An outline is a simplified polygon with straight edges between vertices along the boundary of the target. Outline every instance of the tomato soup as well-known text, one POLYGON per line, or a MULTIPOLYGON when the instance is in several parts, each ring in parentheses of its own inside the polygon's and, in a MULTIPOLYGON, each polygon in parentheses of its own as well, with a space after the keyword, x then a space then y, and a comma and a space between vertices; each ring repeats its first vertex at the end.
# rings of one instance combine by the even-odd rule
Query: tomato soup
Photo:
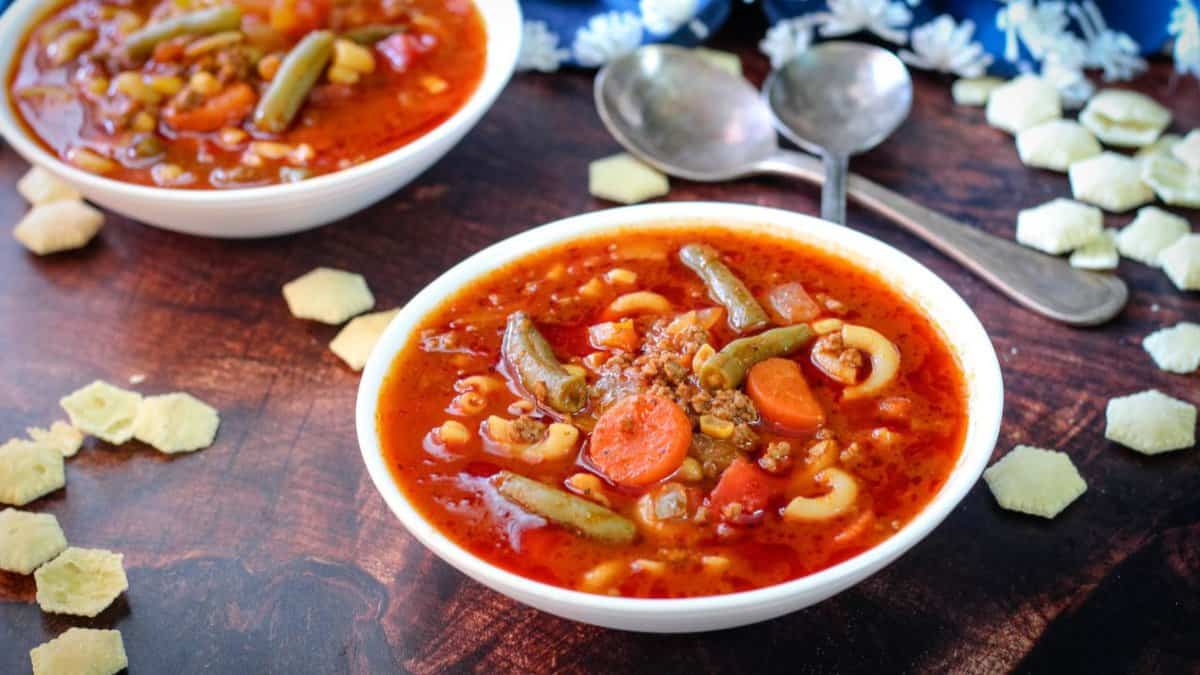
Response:
POLYGON ((382 389, 377 423, 386 459, 400 488, 422 516, 457 544, 492 564, 537 581, 586 592, 645 598, 691 597, 750 590, 809 575, 869 549, 893 535, 925 507, 945 482, 962 449, 967 422, 966 389, 961 367, 940 333, 920 309, 878 278, 840 257, 786 239, 699 226, 594 238, 540 251, 477 280, 443 303, 396 358, 382 389))
POLYGON ((477 89, 486 61, 486 34, 480 14, 469 0, 75 0, 50 11, 27 35, 7 84, 20 119, 48 151, 84 170, 127 182, 177 188, 239 188, 293 182, 350 167, 410 143, 451 117, 477 89))

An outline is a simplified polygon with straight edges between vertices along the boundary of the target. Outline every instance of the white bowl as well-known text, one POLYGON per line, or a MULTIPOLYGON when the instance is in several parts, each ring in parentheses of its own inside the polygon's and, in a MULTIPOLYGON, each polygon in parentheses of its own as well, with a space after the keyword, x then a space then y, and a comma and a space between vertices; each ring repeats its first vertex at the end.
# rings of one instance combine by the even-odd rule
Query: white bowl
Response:
POLYGON ((361 379, 356 408, 357 433, 364 461, 378 490, 409 532, 444 561, 483 584, 518 601, 559 616, 611 628, 662 633, 703 631, 733 627, 773 618, 817 603, 859 582, 883 568, 921 540, 946 517, 978 480, 993 450, 999 431, 1003 402, 1003 387, 998 361, 987 333, 966 303, 948 285, 911 257, 869 236, 808 216, 764 207, 719 203, 666 203, 598 211, 553 222, 499 242, 451 268, 414 297, 391 322, 370 357, 361 379), (827 249, 872 270, 919 305, 940 329, 965 373, 968 395, 968 427, 962 453, 947 481, 923 511, 889 539, 852 558, 809 576, 752 591, 687 599, 633 599, 588 594, 548 585, 502 570, 464 550, 423 519, 398 488, 382 454, 376 424, 381 385, 397 354, 413 337, 419 323, 447 297, 497 267, 544 248, 595 234, 626 230, 642 232, 661 227, 677 227, 682 223, 716 224, 743 231, 765 231, 827 249))
POLYGON ((517 0, 475 0, 487 32, 486 66, 476 91, 453 116, 415 141, 379 157, 347 169, 291 184, 224 190, 188 190, 150 187, 117 181, 80 170, 47 152, 29 133, 19 119, 8 90, 9 75, 27 30, 47 11, 47 0, 17 0, 0 18, 0 70, 4 84, 0 89, 0 133, 25 159, 76 186, 89 200, 129 217, 170 230, 211 237, 234 238, 262 237, 296 232, 331 222, 365 208, 407 184, 449 151, 469 131, 494 102, 514 71, 521 40, 521 15, 517 0))

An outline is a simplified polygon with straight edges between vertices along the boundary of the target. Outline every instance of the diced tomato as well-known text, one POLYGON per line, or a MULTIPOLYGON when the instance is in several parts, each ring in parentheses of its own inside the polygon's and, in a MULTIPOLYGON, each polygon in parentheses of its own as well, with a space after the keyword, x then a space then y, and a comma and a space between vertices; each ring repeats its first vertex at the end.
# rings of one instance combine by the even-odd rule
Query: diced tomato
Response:
POLYGON ((429 35, 416 35, 408 33, 396 33, 376 43, 376 48, 396 72, 404 72, 419 56, 428 52, 436 45, 436 39, 429 35))
POLYGON ((763 471, 757 465, 743 457, 739 457, 726 468, 709 497, 709 508, 711 513, 720 519, 733 522, 744 522, 753 519, 766 508, 771 499, 784 493, 787 485, 786 479, 778 478, 763 471), (740 506, 731 508, 735 504, 740 506))
POLYGON ((331 0, 273 0, 270 12, 270 23, 271 27, 283 34, 294 37, 298 37, 328 25, 328 20, 331 9, 331 0))

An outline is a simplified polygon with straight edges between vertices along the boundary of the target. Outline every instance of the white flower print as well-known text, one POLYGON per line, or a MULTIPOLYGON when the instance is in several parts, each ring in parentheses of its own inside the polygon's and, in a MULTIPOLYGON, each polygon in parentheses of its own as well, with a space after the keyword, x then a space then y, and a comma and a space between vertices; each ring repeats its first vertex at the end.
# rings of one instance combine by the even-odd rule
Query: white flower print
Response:
POLYGON ((904 43, 908 37, 905 29, 911 23, 912 13, 904 2, 895 2, 888 0, 828 0, 827 5, 828 13, 820 17, 820 35, 826 37, 836 37, 849 35, 863 31, 869 32, 884 40, 898 44, 904 43))
POLYGON ((522 29, 522 42, 517 64, 517 71, 537 70, 543 72, 553 72, 559 69, 560 65, 570 56, 570 51, 558 47, 559 39, 558 35, 550 31, 545 21, 524 21, 522 29))
POLYGON ((1179 0, 1179 4, 1173 9, 1168 31, 1174 38, 1173 53, 1176 71, 1183 74, 1190 73, 1200 78, 1200 17, 1192 0, 1179 0))
POLYGON ((1127 80, 1146 69, 1146 61, 1140 57, 1140 47, 1128 34, 1109 29, 1098 6, 1091 0, 1087 0, 1079 5, 1071 7, 1069 11, 1076 20, 1087 44, 1087 66, 1103 69, 1104 81, 1127 80))
POLYGON ((1041 65, 1041 77, 1055 86, 1058 90, 1064 107, 1068 109, 1076 109, 1082 107, 1095 91, 1095 87, 1083 71, 1088 57, 1088 48, 1084 41, 1073 35, 1067 33, 1051 47, 1041 65))
POLYGON ((759 50, 768 57, 772 68, 776 70, 796 56, 806 51, 812 44, 815 24, 820 18, 810 14, 805 16, 781 20, 769 29, 759 44, 759 50))
POLYGON ((992 56, 985 53, 980 43, 971 41, 976 25, 969 19, 958 25, 950 15, 942 15, 913 30, 911 36, 912 51, 902 50, 899 54, 900 58, 914 67, 956 74, 961 77, 980 77, 992 62, 992 56))
POLYGON ((616 58, 634 51, 641 43, 643 36, 642 24, 638 15, 631 12, 612 11, 607 13, 594 16, 586 24, 577 31, 572 49, 576 60, 582 66, 593 67, 602 65, 616 58))
POLYGON ((694 18, 698 10, 698 0, 640 0, 639 6, 642 18, 642 22, 646 29, 655 34, 664 36, 673 34, 682 26, 694 18))
POLYGON ((1033 0, 1011 0, 997 13, 996 24, 1006 34, 1005 60, 1016 63, 1019 59, 1018 40, 1023 43, 1035 59, 1041 60, 1052 45, 1067 34, 1066 29, 1069 20, 1064 2, 1058 1, 1043 2, 1035 4, 1033 0))

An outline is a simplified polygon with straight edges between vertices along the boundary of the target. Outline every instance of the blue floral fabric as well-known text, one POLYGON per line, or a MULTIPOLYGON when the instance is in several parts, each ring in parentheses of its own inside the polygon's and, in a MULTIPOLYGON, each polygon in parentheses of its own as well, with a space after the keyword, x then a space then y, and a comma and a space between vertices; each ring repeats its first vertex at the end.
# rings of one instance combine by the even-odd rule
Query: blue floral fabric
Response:
MULTIPOLYGON (((520 0, 525 15, 527 52, 532 47, 532 61, 524 67, 550 71, 561 65, 600 66, 608 52, 627 51, 631 45, 660 42, 694 45, 718 29, 728 16, 732 3, 748 0, 520 0), (640 32, 634 23, 644 17, 640 32)), ((829 13, 832 8, 846 12, 861 12, 883 5, 897 5, 910 16, 902 30, 906 33, 946 14, 958 25, 969 20, 974 27, 972 39, 992 58, 992 70, 1014 70, 1025 61, 1040 61, 1022 41, 1001 27, 997 17, 1013 4, 1032 8, 1058 5, 1070 25, 1065 28, 1083 39, 1087 37, 1073 19, 1074 7, 1092 3, 1098 9, 1106 29, 1127 35, 1132 41, 1131 53, 1149 54, 1161 51, 1166 44, 1173 11, 1180 5, 1192 6, 1192 0, 1003 0, 780 0, 762 0, 758 2, 772 26, 783 20, 829 13), (1015 48, 1018 58, 1007 58, 1015 48)), ((816 30, 815 40, 830 37, 816 30)))

